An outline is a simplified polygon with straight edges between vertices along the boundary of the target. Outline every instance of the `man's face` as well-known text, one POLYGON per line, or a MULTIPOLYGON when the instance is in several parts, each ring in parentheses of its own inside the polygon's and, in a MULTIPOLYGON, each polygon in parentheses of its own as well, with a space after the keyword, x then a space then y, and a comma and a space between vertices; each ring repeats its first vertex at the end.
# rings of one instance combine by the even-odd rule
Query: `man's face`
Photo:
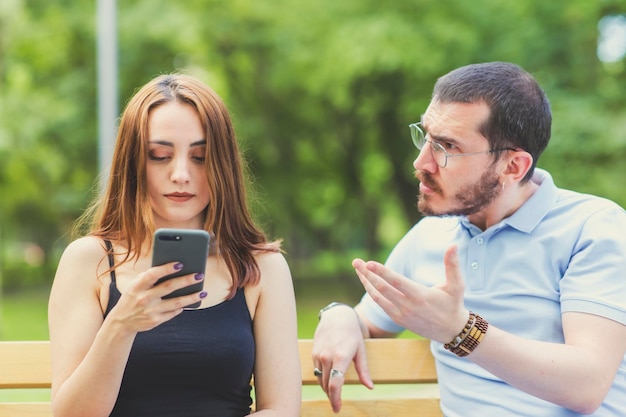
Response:
MULTIPOLYGON (((499 176, 493 162, 493 154, 481 153, 465 156, 448 156, 445 168, 441 168, 434 159, 431 150, 432 144, 427 142, 414 163, 416 177, 420 180, 418 203, 418 208, 424 215, 470 215, 479 213, 489 207, 500 194, 501 190, 499 176)), ((441 145, 449 155, 488 151, 490 148, 487 140, 477 129, 489 117, 489 107, 484 103, 441 103, 434 99, 421 120, 428 140, 441 145)))

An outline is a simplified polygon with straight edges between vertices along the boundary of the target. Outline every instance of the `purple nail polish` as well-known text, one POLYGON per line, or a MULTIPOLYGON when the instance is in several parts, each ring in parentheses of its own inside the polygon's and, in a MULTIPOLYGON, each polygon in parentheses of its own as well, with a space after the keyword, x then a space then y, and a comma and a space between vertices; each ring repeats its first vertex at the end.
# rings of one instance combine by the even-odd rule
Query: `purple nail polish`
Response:
POLYGON ((197 281, 201 281, 204 277, 204 274, 202 273, 198 273, 194 275, 194 279, 197 281))
POLYGON ((203 292, 199 292, 201 293, 199 294, 200 298, 204 298, 209 294, 205 291, 201 291, 203 292))
POLYGON ((175 266, 173 266, 175 270, 181 270, 183 268, 183 264, 179 262, 175 264, 173 265, 175 266))

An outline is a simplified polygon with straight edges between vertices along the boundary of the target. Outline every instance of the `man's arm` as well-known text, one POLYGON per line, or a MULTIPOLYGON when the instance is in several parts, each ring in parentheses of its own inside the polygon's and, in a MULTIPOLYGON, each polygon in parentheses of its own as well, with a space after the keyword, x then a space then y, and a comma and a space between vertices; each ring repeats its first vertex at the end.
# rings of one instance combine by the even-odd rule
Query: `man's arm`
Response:
POLYGON ((468 358, 511 385, 527 393, 583 414, 591 414, 603 403, 626 351, 626 326, 609 319, 589 314, 568 312, 563 314, 563 321, 565 340, 564 344, 541 342, 521 338, 491 326, 482 342, 468 358))
MULTIPOLYGON (((582 413, 592 413, 603 401, 613 381, 626 350, 626 325, 600 316, 582 313, 568 312, 563 314, 563 326, 565 343, 552 343, 524 339, 490 325, 482 341, 467 358, 518 389, 558 405, 582 413)), ((463 306, 463 281, 460 274, 455 248, 451 247, 445 254, 446 283, 427 288, 377 263, 357 260, 354 264, 360 279, 370 296, 397 323, 411 331, 441 343, 448 343, 458 334, 465 324, 469 313, 463 306)))

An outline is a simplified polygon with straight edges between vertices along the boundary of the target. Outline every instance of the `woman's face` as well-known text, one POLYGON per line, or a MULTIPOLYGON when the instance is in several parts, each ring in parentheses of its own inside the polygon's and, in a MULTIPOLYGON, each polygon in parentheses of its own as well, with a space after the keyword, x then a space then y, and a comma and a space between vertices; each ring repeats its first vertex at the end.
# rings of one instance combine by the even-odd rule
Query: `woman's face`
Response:
POLYGON ((209 202, 209 188, 205 165, 205 156, 206 142, 200 119, 194 107, 188 104, 173 102, 168 102, 153 109, 149 115, 148 150, 146 169, 149 197, 157 228, 203 228, 203 212, 209 202))

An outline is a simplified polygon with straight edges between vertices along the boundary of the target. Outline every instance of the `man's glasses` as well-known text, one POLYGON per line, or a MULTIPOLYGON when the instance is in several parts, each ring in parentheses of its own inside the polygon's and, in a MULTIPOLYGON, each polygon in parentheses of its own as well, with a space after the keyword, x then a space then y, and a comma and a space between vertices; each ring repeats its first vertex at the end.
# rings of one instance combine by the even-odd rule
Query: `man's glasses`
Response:
POLYGON ((448 157, 454 157, 474 155, 509 150, 516 150, 513 148, 503 148, 477 152, 449 154, 440 143, 427 139, 424 131, 421 126, 421 122, 409 124, 412 140, 417 149, 421 151, 427 142, 430 143, 431 155, 439 167, 446 168, 448 157))

